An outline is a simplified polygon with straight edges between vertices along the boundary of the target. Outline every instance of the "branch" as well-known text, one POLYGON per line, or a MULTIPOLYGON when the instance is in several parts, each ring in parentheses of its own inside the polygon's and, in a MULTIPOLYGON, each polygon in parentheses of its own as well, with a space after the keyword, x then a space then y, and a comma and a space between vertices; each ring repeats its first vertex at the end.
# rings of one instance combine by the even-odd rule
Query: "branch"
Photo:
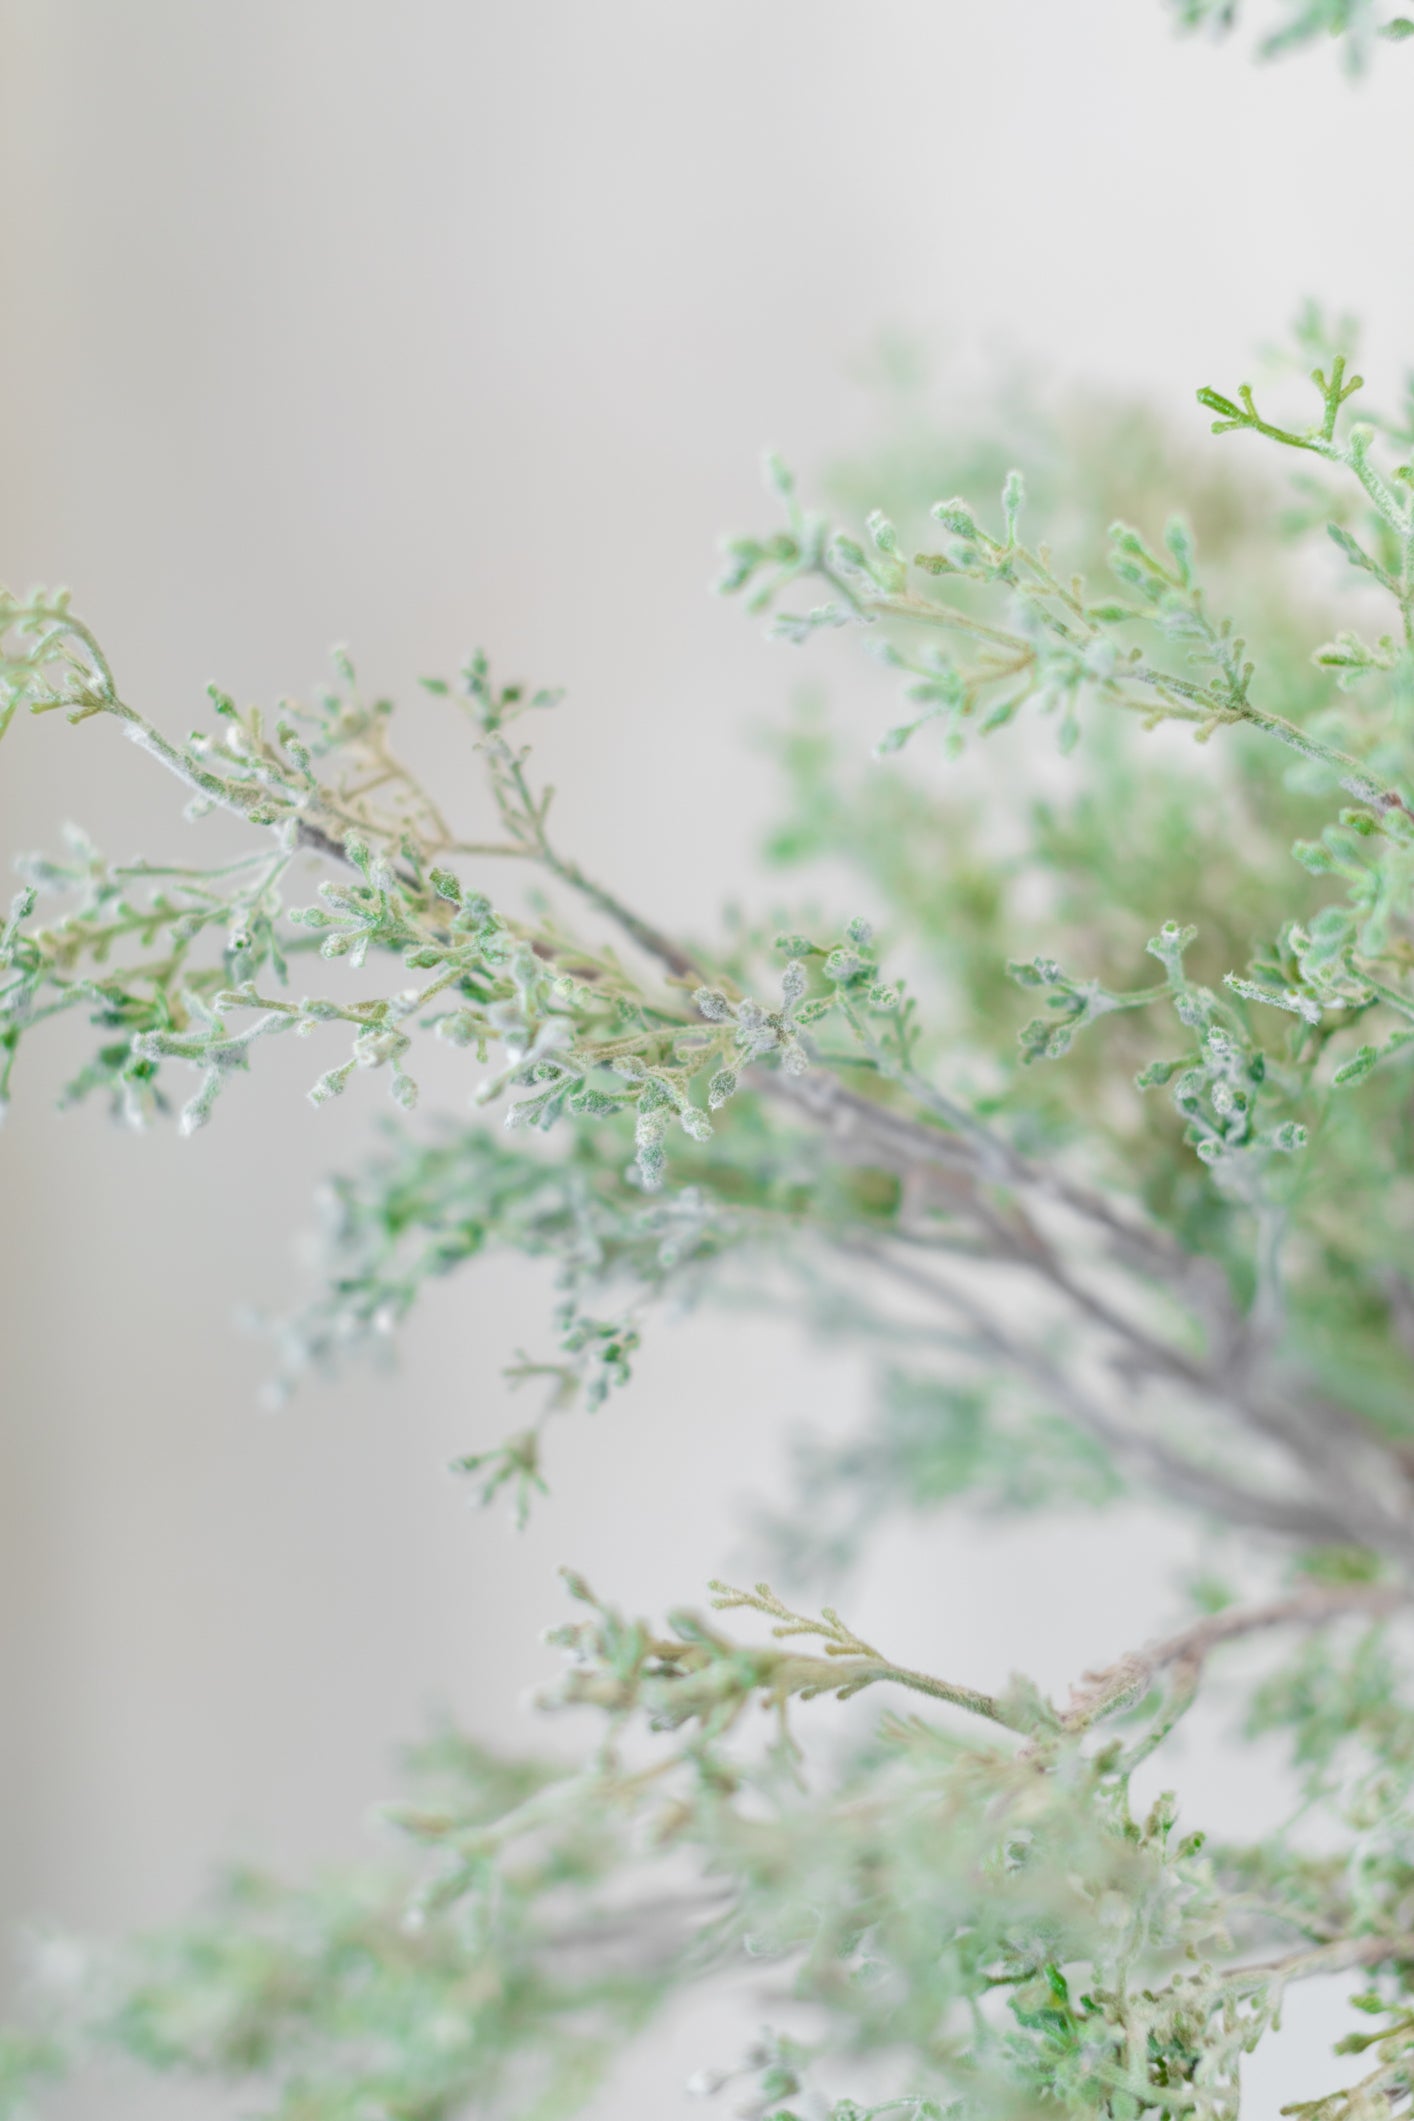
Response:
POLYGON ((839 1247, 879 1267, 886 1275, 964 1319, 979 1352, 1026 1375, 1076 1423, 1123 1464, 1127 1460, 1165 1494, 1226 1521, 1312 1546, 1346 1541, 1352 1533, 1343 1516, 1322 1501, 1283 1496, 1254 1489, 1174 1450, 1162 1439, 1123 1425, 1044 1355, 1008 1334, 969 1296, 874 1244, 858 1243, 839 1247))
POLYGON ((1190 1288, 1200 1281, 1209 1299, 1217 1276, 1207 1263, 1195 1258, 1160 1229, 1133 1221, 1104 1196, 1076 1182, 1055 1168, 1033 1165, 989 1129, 958 1108, 959 1130, 951 1133, 938 1123, 910 1118, 849 1089, 835 1078, 820 1071, 796 1079, 773 1073, 760 1079, 763 1092, 796 1107, 847 1145, 866 1150, 880 1166, 902 1176, 931 1168, 951 1174, 965 1172, 991 1183, 1004 1183, 1058 1203, 1093 1227, 1120 1261, 1173 1285, 1190 1288))
MULTIPOLYGON (((949 1207, 975 1224, 991 1258, 1035 1273, 1077 1315, 1118 1345, 1122 1367, 1131 1377, 1151 1374, 1208 1398, 1296 1461, 1314 1496, 1310 1502, 1270 1497, 1223 1479, 1152 1439, 1133 1435, 1075 1391, 1050 1364, 989 1326, 995 1352, 1037 1378, 1087 1428, 1129 1459, 1139 1457, 1170 1492, 1235 1521, 1308 1539, 1338 1536, 1406 1559, 1411 1543, 1411 1499, 1396 1449, 1368 1432, 1351 1411, 1295 1392, 1257 1363, 1249 1323, 1238 1312, 1221 1274, 1158 1230, 1132 1219, 1104 1197, 1055 1170, 1033 1165, 967 1109, 906 1069, 895 1070, 898 1088, 928 1114, 917 1117, 849 1089, 821 1067, 801 1078, 758 1065, 753 1072, 763 1092, 827 1131, 845 1157, 859 1156, 908 1180, 933 1172, 946 1181, 949 1207), (1210 1350, 1205 1363, 1125 1315, 1075 1276, 1025 1207, 1051 1204, 1079 1221, 1108 1259, 1190 1304, 1204 1321, 1210 1350), (999 1188, 1013 1197, 1005 1214, 996 1203, 999 1188)), ((79 635, 95 662, 80 714, 108 711, 128 725, 130 735, 202 796, 266 826, 293 823, 303 846, 329 859, 347 861, 338 815, 313 792, 272 818, 261 788, 221 777, 170 744, 119 696, 95 646, 79 635)), ((534 795, 524 777, 523 758, 496 739, 492 774, 525 853, 605 915, 679 985, 703 974, 695 957, 554 849, 545 827, 548 797, 534 795)), ((525 938, 547 960, 570 963, 562 938, 532 933, 525 938)), ((931 1300, 956 1306, 956 1295, 927 1284, 931 1300)))
POLYGON ((1086 1672, 1073 1688, 1064 1720, 1068 1728, 1084 1729, 1140 1698, 1159 1674, 1177 1668, 1189 1681, 1196 1681, 1211 1651, 1229 1642, 1285 1626, 1321 1627, 1355 1614, 1375 1619, 1389 1618, 1409 1604, 1412 1593, 1399 1586, 1363 1584, 1309 1590, 1259 1607, 1230 1609, 1207 1617, 1172 1635, 1122 1657, 1110 1666, 1086 1672))
MULTIPOLYGON (((1400 1453, 1347 1409, 1325 1399, 1300 1395, 1279 1378, 1266 1381, 1254 1358, 1252 1324, 1237 1315, 1229 1297, 1218 1312, 1217 1355, 1202 1365, 1082 1287, 1062 1264, 1042 1234, 1023 1217, 1018 1231, 984 1207, 979 1215, 996 1257, 1040 1276, 1075 1311, 1120 1341, 1124 1370, 1152 1374, 1203 1395, 1294 1459, 1343 1528, 1342 1536, 1407 1560, 1411 1541, 1408 1478, 1400 1453), (1369 1464, 1370 1480, 1358 1478, 1361 1448, 1369 1464)), ((943 1293, 924 1276, 914 1285, 937 1296, 943 1293)))
MULTIPOLYGON (((747 1609, 763 1613, 776 1622, 771 1633, 779 1639, 811 1634, 824 1638, 826 1659, 838 1660, 831 1665, 816 1657, 802 1660, 805 1669, 825 1671, 824 1687, 836 1691, 842 1700, 876 1681, 891 1682, 965 1710, 1018 1732, 1029 1732, 1033 1724, 995 1696, 896 1664, 854 1634, 831 1607, 824 1607, 818 1620, 796 1614, 783 1604, 767 1583, 758 1583, 751 1592, 740 1591, 714 1578, 709 1584, 715 1611, 747 1609)), ((816 1690, 814 1684, 803 1690, 807 1694, 816 1690)))
MULTIPOLYGON (((1319 1500, 1287 1500, 1229 1481, 1149 1437, 1122 1428, 1049 1363, 988 1327, 995 1353, 1033 1375, 1088 1430, 1119 1456, 1146 1462, 1149 1475, 1172 1495, 1231 1521, 1313 1543, 1350 1540, 1407 1560, 1411 1541, 1408 1487, 1396 1453, 1345 1408, 1279 1391, 1275 1399, 1253 1363, 1249 1324, 1238 1314, 1221 1274, 1186 1252, 1163 1232, 1135 1223, 1097 1193, 1055 1171, 1033 1165, 972 1115, 927 1083, 908 1082, 909 1093, 925 1097, 937 1120, 917 1120, 852 1091, 821 1069, 801 1078, 758 1067, 755 1074, 763 1092, 823 1125, 840 1143, 905 1178, 931 1168, 951 1180, 954 1201, 980 1225, 994 1258, 1038 1274, 1078 1314, 1119 1341, 1130 1372, 1149 1373, 1209 1397, 1295 1460, 1319 1500), (1001 1185, 1019 1196, 1054 1201, 1096 1233, 1110 1257, 1194 1304, 1204 1314, 1212 1354, 1205 1365, 1128 1318, 1076 1280, 1020 1205, 1008 1223, 981 1190, 1001 1185), (1352 1470, 1358 1444, 1372 1456, 1376 1478, 1362 1482, 1352 1470)), ((544 830, 544 806, 533 803, 516 760, 512 769, 534 828, 530 851, 554 874, 610 918, 677 981, 703 976, 696 959, 555 851, 544 830)), ((922 1276, 913 1285, 955 1308, 956 1296, 922 1276)))

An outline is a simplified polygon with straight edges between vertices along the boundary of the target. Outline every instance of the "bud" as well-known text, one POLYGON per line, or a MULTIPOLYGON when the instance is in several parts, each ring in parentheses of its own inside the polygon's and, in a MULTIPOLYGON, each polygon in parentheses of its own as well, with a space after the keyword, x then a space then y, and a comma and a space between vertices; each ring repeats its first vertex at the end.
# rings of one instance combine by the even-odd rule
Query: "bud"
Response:
POLYGON ((707 1093, 709 1107, 714 1110, 718 1109, 728 1101, 738 1088, 738 1074, 730 1068, 724 1068, 717 1071, 711 1078, 708 1084, 707 1093))
POLYGON ((795 477, 778 453, 770 450, 763 459, 763 475, 768 486, 784 501, 790 502, 795 488, 795 477))

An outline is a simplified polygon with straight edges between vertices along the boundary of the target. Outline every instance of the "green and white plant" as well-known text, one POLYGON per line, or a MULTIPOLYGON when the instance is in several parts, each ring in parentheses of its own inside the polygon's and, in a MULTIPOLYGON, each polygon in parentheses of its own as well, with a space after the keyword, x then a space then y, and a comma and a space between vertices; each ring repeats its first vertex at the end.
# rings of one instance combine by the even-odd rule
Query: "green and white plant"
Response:
MULTIPOLYGON (((97 1034, 65 1099, 103 1098, 132 1126, 240 1124, 237 1083, 273 1036, 309 1039, 315 1106, 378 1074, 405 1117, 334 1195, 322 1281, 280 1328, 284 1377, 345 1361, 405 1323, 425 1288, 497 1245, 553 1260, 561 1298, 538 1416, 460 1472, 522 1518, 547 1485, 554 1418, 621 1387, 662 1303, 751 1283, 877 1354, 878 1404, 856 1441, 808 1447, 779 1533, 785 1571, 837 1577, 891 1509, 1038 1510, 1143 1493, 1226 1533, 1229 1585, 1203 1580, 1179 1626, 1051 1701, 1022 1680, 989 1695, 896 1663, 827 1607, 800 1614, 762 1582, 652 1623, 616 1612, 572 1574, 560 1702, 594 1710, 602 1736, 578 1769, 499 1757, 448 1731, 413 1757, 420 1795, 386 1814, 407 1845, 404 1869, 298 1888, 239 1873, 190 1925, 105 1955, 0 2044, 0 2112, 26 2112, 48 2077, 99 2047, 231 2082, 281 2121, 417 2121, 572 2112, 666 1999, 747 1960, 769 1971, 779 2028, 701 2085, 764 2117, 1235 2116, 1242 2064, 1308 1976, 1351 1976, 1361 2081, 1290 2108, 1314 2121, 1370 2121, 1414 2102, 1414 1269, 1414 386, 1392 412, 1368 412, 1348 333, 1308 315, 1297 334, 1308 383, 1200 391, 1229 462, 1182 469, 1155 426, 1125 412, 1054 421, 1034 469, 947 499, 920 491, 927 451, 879 469, 867 521, 837 528, 771 459, 776 525, 727 542, 722 586, 792 642, 852 632, 900 678, 905 710, 864 762, 807 714, 778 743, 788 800, 771 848, 781 865, 848 864, 860 912, 672 936, 567 853, 526 733, 555 695, 495 680, 479 655, 417 710, 462 724, 500 821, 491 840, 468 837, 393 750, 393 704, 364 697, 346 658, 324 696, 265 715, 212 689, 210 726, 178 740, 147 718, 62 593, 0 599, 0 732, 23 712, 118 726, 181 785, 189 819, 234 818, 247 836, 234 858, 111 861, 76 831, 58 857, 29 857, 0 940, 0 1089, 23 1092, 52 1017, 75 1014, 97 1034), (1296 1796, 1252 1842, 1213 1842, 1132 1791, 1229 1643, 1269 1644, 1247 1696, 1246 1730, 1285 1738, 1296 1796), (811 1744, 812 1701, 872 1689, 890 1706, 843 1761, 811 1744), (461 1055, 476 1124, 412 1117, 431 1040, 461 1055), (991 804, 959 801, 938 765, 986 740, 991 804), (1258 452, 1297 471, 1290 499, 1262 484, 1258 452), (1035 770, 1036 718, 1050 718, 1062 763, 1035 770)), ((1292 7, 1273 47, 1334 30, 1356 58, 1411 23, 1348 0, 1292 7)), ((992 464, 991 436, 943 445, 963 472, 992 464)), ((1178 14, 1228 26, 1228 4, 1178 14)))

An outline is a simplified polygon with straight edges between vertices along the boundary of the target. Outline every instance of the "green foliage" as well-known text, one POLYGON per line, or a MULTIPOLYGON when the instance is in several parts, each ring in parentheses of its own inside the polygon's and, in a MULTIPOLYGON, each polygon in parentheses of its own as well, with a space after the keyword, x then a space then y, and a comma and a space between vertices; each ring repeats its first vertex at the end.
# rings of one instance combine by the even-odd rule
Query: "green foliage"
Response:
POLYGON ((790 1575, 836 1577, 858 1557, 883 1516, 902 1510, 926 1512, 966 1495, 974 1512, 1017 1513, 1072 1505, 1095 1506, 1115 1500, 1122 1489, 1111 1458, 1083 1431, 1016 1393, 989 1392, 982 1380, 963 1385, 936 1376, 888 1368, 882 1376, 867 1428, 843 1444, 826 1445, 807 1433, 797 1441, 795 1482, 790 1509, 765 1520, 773 1543, 790 1575))
MULTIPOLYGON (((1398 1922, 1407 1869, 1400 1847, 1352 1904, 1343 1875, 1312 1906, 1311 1865, 1293 1879, 1278 1855, 1239 1865, 1178 1828, 1172 1796, 1134 1810, 1131 1777, 1190 1702, 1201 1663, 1225 1636, 1285 1623, 1328 1623, 1389 1597, 1368 1586, 1302 1593, 1259 1616, 1220 1616, 1086 1681, 1062 1710, 1020 1685, 996 1699, 894 1664, 828 1609, 817 1621, 791 1612, 770 1590, 716 1587, 715 1606, 766 1615, 773 1641, 749 1644, 690 1611, 673 1615, 665 1632, 627 1618, 569 1579, 584 1617, 553 1632, 569 1663, 547 1706, 590 1707, 604 1719, 604 1742, 578 1773, 496 1760, 446 1733, 419 1762, 430 1789, 386 1814, 414 1855, 412 1870, 293 1891, 244 1873, 227 1881, 202 1919, 121 1952, 97 1985, 111 2000, 93 2032, 149 2065, 234 2079, 278 2117, 569 2112, 594 2086, 618 2043, 679 1987, 717 1977, 744 1953, 789 1968, 792 2001, 824 2011, 829 2041, 770 2036, 745 2065, 771 2101, 822 2095, 835 2121, 866 2113, 1233 2113, 1241 2059, 1274 2022, 1289 1984, 1354 1966, 1378 1977, 1414 1951, 1398 1922), (803 1786, 790 1707, 880 1684, 972 1712, 995 1736, 894 1714, 818 1786, 803 1786), (864 2105, 825 2088, 841 2050, 863 2069, 886 2063, 905 2088, 864 2105), (669 1891, 623 1900, 645 1868, 674 1882, 669 1891), (746 1725, 753 1709, 767 1711, 766 1743, 751 1742, 746 1725), (1334 1944, 1322 1927, 1337 1906, 1345 1924, 1334 1944)), ((1407 2011, 1380 2032, 1391 2076, 1414 2048, 1407 2011)), ((1388 2012, 1383 1991, 1362 2006, 1388 2012)))
MULTIPOLYGON (((213 724, 175 742, 126 699, 100 645, 59 592, 0 599, 0 735, 26 712, 119 726, 183 786, 189 821, 220 815, 242 852, 112 863, 76 828, 58 856, 28 855, 0 940, 0 1093, 23 1090, 48 1021, 68 1015, 94 1034, 64 1101, 99 1095, 130 1125, 198 1129, 276 1035, 317 1041, 316 1107, 379 1072, 400 1112, 362 1166, 327 1183, 317 1285, 275 1322, 279 1384, 389 1346, 428 1288, 499 1246, 545 1263, 554 1288, 550 1346, 513 1355, 527 1421, 455 1461, 472 1497, 523 1518, 549 1488, 551 1417, 616 1394, 661 1311, 712 1298, 772 1305, 875 1365, 873 1412, 853 1438, 800 1440, 795 1488, 771 1530, 788 1573, 838 1579, 892 1512, 1092 1509, 1137 1492, 1236 1535, 1254 1604, 1200 1583, 1189 1624, 1048 1700, 1022 1678, 992 1694, 892 1660, 839 1616, 714 1583, 712 1613, 633 1621, 571 1575, 566 1674, 545 1705, 584 1711, 598 1732, 577 1766, 502 1761, 445 1732, 412 1763, 422 1793, 385 1816, 398 1852, 381 1868, 298 1887, 239 1873, 188 1926, 85 1959, 77 1980, 40 1982, 33 2026, 0 2040, 0 2114, 29 2113, 48 2078, 102 2050, 232 2083, 280 2121, 413 2121, 573 2112, 659 2007, 688 1987, 771 1968, 773 2024, 700 2088, 745 2087, 761 2121, 1237 2115, 1242 2063, 1306 1976, 1357 1975, 1363 2081, 1293 2108, 1313 2121, 1371 2121, 1414 2101, 1414 1715, 1406 1631, 1414 1524, 1414 558, 1414 386, 1395 411, 1359 419, 1352 329, 1307 311, 1295 334, 1305 399, 1290 411, 1250 384, 1197 394, 1224 448, 1294 472, 1289 494, 1122 406, 1011 407, 1003 434, 961 421, 838 474, 840 527, 768 459, 782 524, 728 540, 722 585, 794 645, 857 631, 906 699, 866 768, 816 704, 772 741, 784 797, 768 849, 788 897, 701 944, 670 935, 565 853, 524 732, 557 695, 494 681, 484 656, 426 686, 421 715, 466 731, 497 822, 488 840, 453 819, 393 747, 394 703, 365 698, 343 653, 328 691, 268 716, 212 689, 213 724), (1296 1636, 1246 1680, 1248 1738, 1285 1744, 1300 1808, 1242 1847, 1179 1830, 1176 1798, 1134 1792, 1227 1642, 1296 1636), (412 1116, 438 1046, 440 1068, 502 1126, 412 1116), (833 1701, 884 1691, 899 1705, 806 1745, 833 1701)), ((1352 64, 1411 24, 1350 0, 1292 1, 1266 50, 1338 34, 1352 64)), ((1229 28, 1237 8, 1194 3, 1183 22, 1229 28)))
MULTIPOLYGON (((1280 20, 1262 36, 1258 48, 1262 58, 1280 57, 1322 37, 1341 40, 1346 71, 1357 75, 1368 65, 1377 38, 1399 44, 1414 35, 1414 20, 1405 12, 1393 11, 1373 0, 1283 0, 1280 20)), ((1206 30, 1220 36, 1231 32, 1242 12, 1241 0, 1170 0, 1176 19, 1183 30, 1206 30)))
POLYGON ((0 2032, 0 2114, 7 2121, 25 2121, 37 2111, 31 2099, 37 2088, 62 2074, 65 2060, 62 2046, 57 2041, 36 2033, 7 2029, 0 2032))
POLYGON ((112 1999, 91 2033, 145 2066, 265 2086, 263 2110, 286 2121, 333 2121, 374 2112, 431 2121, 465 2111, 467 2100, 544 2117, 573 2110, 597 2083, 619 2044, 652 2013, 672 1970, 638 1949, 628 1954, 605 1888, 628 1857, 621 1802, 603 1773, 578 1781, 539 1764, 500 1761, 448 1733, 414 1762, 423 1785, 414 1801, 386 1808, 385 1817, 408 1847, 413 1867, 329 1880, 297 1891, 249 1871, 228 1876, 190 1926, 137 1943, 94 1980, 112 1999), (572 1924, 560 1912, 567 1894, 577 1902, 572 1924), (610 1801, 596 1807, 589 1784, 610 1801))

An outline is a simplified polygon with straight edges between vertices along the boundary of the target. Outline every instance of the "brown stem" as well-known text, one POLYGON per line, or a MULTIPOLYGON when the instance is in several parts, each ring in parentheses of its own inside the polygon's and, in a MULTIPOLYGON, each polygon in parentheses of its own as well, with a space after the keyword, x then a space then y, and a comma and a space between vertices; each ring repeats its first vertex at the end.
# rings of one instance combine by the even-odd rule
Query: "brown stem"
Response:
POLYGON ((1073 1688, 1064 1721, 1073 1729, 1085 1729, 1122 1703, 1131 1701, 1164 1671, 1180 1667, 1197 1675, 1213 1650, 1226 1643, 1284 1626, 1320 1627, 1354 1614, 1376 1619, 1389 1617, 1410 1603, 1410 1591, 1391 1584, 1362 1584, 1313 1589, 1257 1607, 1229 1609, 1209 1616, 1172 1635, 1126 1655, 1109 1666, 1085 1673, 1073 1688))

